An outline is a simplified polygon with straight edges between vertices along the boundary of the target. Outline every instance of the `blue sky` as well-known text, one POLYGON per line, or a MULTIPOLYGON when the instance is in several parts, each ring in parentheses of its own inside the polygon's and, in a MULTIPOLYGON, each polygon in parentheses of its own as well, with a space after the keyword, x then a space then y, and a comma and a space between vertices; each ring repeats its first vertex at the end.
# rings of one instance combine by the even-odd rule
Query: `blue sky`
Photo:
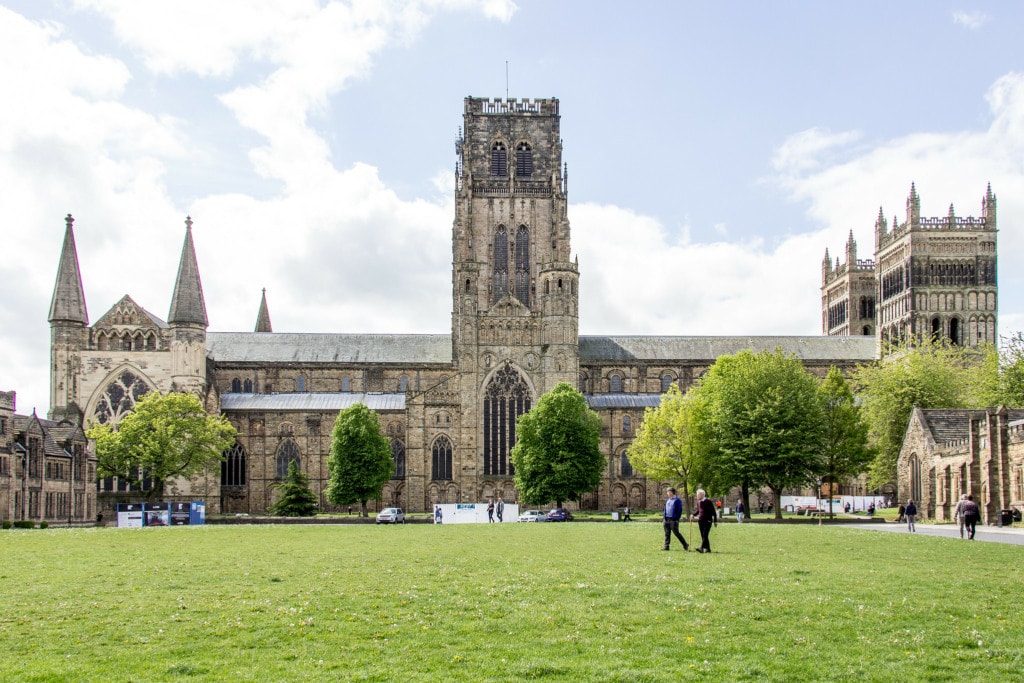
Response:
POLYGON ((820 264, 825 248, 838 255, 851 229, 868 259, 878 207, 902 220, 910 182, 916 182, 924 215, 978 215, 987 182, 999 196, 1001 332, 1024 330, 1023 284, 1014 267, 1024 250, 1018 227, 1024 216, 1024 52, 1018 47, 1024 12, 1020 3, 865 2, 724 3, 465 0, 302 2, 72 0, 0 2, 0 166, 1 274, 9 295, 0 299, 0 389, 18 391, 18 412, 48 409, 48 330, 46 319, 66 213, 73 213, 90 320, 96 320, 125 293, 161 317, 166 317, 186 216, 191 214, 212 331, 252 330, 263 286, 277 332, 446 332, 449 327, 453 153, 465 95, 499 97, 510 96, 560 98, 574 250, 581 260, 581 332, 632 334, 820 334, 820 264))

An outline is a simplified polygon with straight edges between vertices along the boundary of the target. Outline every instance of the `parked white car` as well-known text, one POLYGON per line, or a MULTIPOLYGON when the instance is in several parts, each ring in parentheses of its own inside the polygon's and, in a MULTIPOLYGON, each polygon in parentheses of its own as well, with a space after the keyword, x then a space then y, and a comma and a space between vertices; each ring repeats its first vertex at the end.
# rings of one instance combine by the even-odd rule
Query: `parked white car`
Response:
POLYGON ((537 510, 527 510, 518 516, 517 522, 546 522, 546 515, 543 511, 537 510))
POLYGON ((402 509, 398 508, 385 508, 376 516, 376 523, 379 524, 385 523, 390 524, 405 524, 405 515, 402 509))

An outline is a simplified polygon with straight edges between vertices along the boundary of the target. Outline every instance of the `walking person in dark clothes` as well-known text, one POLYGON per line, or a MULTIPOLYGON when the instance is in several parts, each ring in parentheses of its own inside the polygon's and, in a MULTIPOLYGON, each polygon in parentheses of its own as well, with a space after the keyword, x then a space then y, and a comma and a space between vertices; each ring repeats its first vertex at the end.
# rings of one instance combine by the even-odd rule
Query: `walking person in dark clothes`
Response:
POLYGON ((963 507, 962 511, 965 529, 967 530, 967 538, 973 541, 975 537, 976 525, 980 519, 980 509, 973 499, 973 495, 968 495, 963 507))
POLYGON ((690 548, 688 544, 679 531, 679 521, 682 515, 683 509, 682 500, 676 496, 676 488, 669 488, 664 510, 663 523, 665 539, 663 549, 666 551, 670 550, 671 538, 673 534, 682 544, 685 552, 690 548))
POLYGON ((697 509, 693 514, 697 518, 701 539, 701 546, 695 550, 699 553, 711 553, 709 534, 712 526, 717 527, 717 512, 714 504, 706 495, 704 489, 698 489, 696 493, 697 503, 697 509))
POLYGON ((905 512, 905 516, 907 523, 909 532, 916 532, 915 524, 917 513, 917 509, 913 500, 911 498, 906 505, 905 512))

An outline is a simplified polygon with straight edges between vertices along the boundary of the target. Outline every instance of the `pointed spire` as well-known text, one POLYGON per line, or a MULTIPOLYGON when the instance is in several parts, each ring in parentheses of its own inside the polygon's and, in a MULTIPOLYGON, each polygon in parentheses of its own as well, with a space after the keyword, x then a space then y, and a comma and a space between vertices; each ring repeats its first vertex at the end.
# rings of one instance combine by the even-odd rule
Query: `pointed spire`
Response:
POLYGON ((849 232, 848 240, 846 246, 846 257, 848 266, 852 266, 856 264, 857 256, 857 246, 851 229, 849 232))
POLYGON ((273 332, 266 297, 266 289, 263 288, 262 293, 262 297, 254 332, 273 332))
POLYGON ((920 218, 920 199, 917 193, 915 184, 912 182, 910 193, 906 202, 907 222, 908 229, 913 230, 919 228, 920 218))
POLYGON ((179 266, 167 322, 171 324, 198 324, 204 327, 208 326, 205 304, 191 230, 193 222, 189 215, 185 220, 186 228, 186 233, 180 259, 179 266))
POLYGON ((88 326, 88 316, 81 278, 73 229, 74 219, 70 213, 65 217, 66 227, 59 265, 48 318, 48 322, 74 322, 88 326))

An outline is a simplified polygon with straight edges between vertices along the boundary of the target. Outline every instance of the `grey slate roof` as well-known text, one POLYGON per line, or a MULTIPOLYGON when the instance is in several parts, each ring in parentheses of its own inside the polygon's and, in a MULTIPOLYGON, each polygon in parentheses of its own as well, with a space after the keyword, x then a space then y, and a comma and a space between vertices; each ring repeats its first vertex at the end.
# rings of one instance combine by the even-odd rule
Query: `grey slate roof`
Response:
POLYGON ((451 335, 399 334, 272 333, 220 333, 212 332, 207 335, 208 355, 218 362, 323 363, 436 364, 452 364, 451 335))
MULTIPOLYGON (((986 410, 968 409, 922 409, 921 412, 936 444, 941 445, 954 441, 967 439, 969 435, 970 420, 984 418, 986 410)), ((1024 410, 1011 408, 1008 412, 1007 418, 1009 425, 1024 418, 1024 410)))
POLYGON ((291 393, 273 394, 227 393, 221 396, 221 406, 223 411, 282 411, 335 412, 361 402, 373 411, 405 410, 405 393, 365 393, 339 392, 337 393, 291 393))
POLYGON ((661 402, 662 394, 618 394, 588 394, 584 396, 590 408, 595 410, 617 408, 657 408, 661 402))
POLYGON ((195 252, 191 229, 192 222, 190 216, 186 221, 186 234, 182 250, 170 308, 167 321, 169 324, 184 323, 199 324, 204 327, 208 326, 208 321, 202 287, 195 252))
POLYGON ((48 322, 61 321, 77 322, 88 325, 88 317, 72 225, 74 220, 69 213, 66 218, 66 229, 48 318, 48 322))
POLYGON ((773 351, 777 348, 804 361, 835 361, 866 362, 877 358, 877 340, 873 337, 848 336, 600 336, 579 336, 581 362, 625 362, 637 360, 703 360, 712 361, 722 355, 733 354, 747 349, 757 352, 762 350, 773 351))

